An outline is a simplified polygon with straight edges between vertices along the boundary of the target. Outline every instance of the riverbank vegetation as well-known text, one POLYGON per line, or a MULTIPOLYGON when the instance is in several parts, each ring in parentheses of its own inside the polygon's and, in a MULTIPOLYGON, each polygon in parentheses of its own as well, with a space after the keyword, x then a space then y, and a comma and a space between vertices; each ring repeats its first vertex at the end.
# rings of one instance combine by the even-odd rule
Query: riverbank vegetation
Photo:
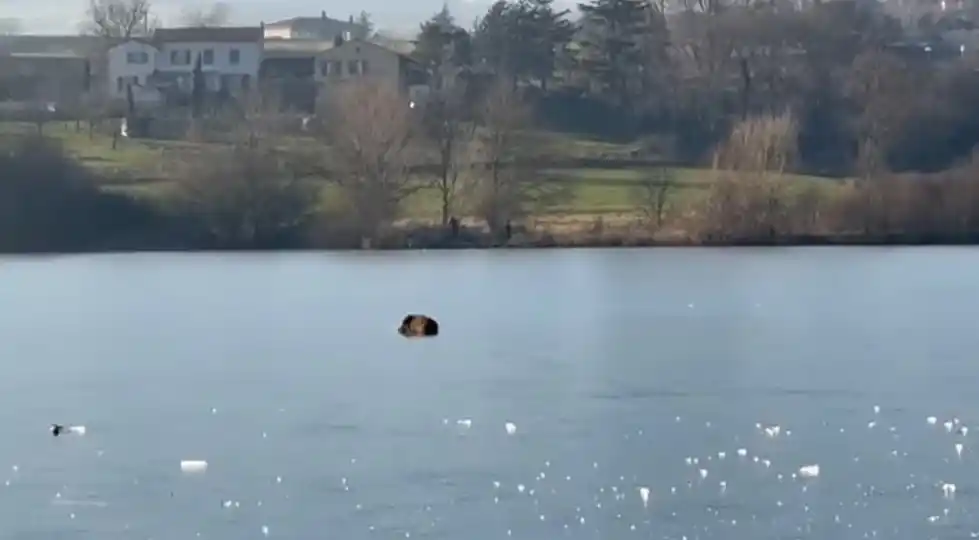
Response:
POLYGON ((392 86, 366 78, 330 89, 300 130, 279 127, 289 113, 265 100, 216 132, 205 118, 193 118, 187 136, 179 141, 118 137, 118 119, 0 124, 0 249, 7 252, 96 250, 594 246, 855 243, 970 243, 979 240, 979 161, 971 153, 979 139, 979 111, 971 98, 979 89, 979 76, 968 53, 941 56, 938 41, 926 53, 901 46, 906 30, 885 14, 845 0, 799 9, 777 3, 691 6, 680 15, 667 17, 655 3, 620 1, 622 13, 594 0, 576 29, 544 0, 497 2, 473 32, 462 31, 445 11, 423 25, 414 59, 433 73, 444 73, 446 65, 463 70, 453 85, 434 84, 429 99, 415 107, 392 86), (500 40, 523 47, 517 55, 500 40), (609 51, 625 46, 615 62, 609 51), (528 23, 551 26, 530 32, 528 23), (608 38, 613 29, 626 38, 608 38))

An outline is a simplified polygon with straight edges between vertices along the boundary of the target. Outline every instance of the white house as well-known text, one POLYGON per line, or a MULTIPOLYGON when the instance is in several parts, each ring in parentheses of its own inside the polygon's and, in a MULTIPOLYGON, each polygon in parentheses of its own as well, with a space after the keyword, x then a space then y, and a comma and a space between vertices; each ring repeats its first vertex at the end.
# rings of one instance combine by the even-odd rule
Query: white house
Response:
POLYGON ((108 49, 106 74, 108 79, 105 87, 110 99, 126 99, 127 93, 127 86, 132 86, 134 99, 139 102, 150 102, 159 101, 160 93, 148 83, 156 68, 156 62, 159 51, 156 46, 149 41, 140 39, 130 39, 116 44, 108 49))
POLYGON ((193 72, 199 58, 207 88, 212 91, 227 91, 233 95, 248 89, 257 83, 263 54, 264 31, 261 27, 219 27, 215 28, 168 28, 156 30, 150 39, 129 39, 112 46, 108 52, 108 90, 110 99, 126 99, 128 88, 131 84, 134 99, 139 103, 158 102, 167 88, 189 93, 192 87, 193 72))

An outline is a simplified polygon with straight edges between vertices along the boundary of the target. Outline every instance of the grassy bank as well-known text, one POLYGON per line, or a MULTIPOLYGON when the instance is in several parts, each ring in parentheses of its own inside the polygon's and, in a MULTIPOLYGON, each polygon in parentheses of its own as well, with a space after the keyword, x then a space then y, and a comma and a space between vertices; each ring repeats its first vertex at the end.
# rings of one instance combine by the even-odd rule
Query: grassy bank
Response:
MULTIPOLYGON (((396 200, 393 207, 374 206, 383 198, 357 201, 351 187, 310 175, 297 177, 287 161, 294 156, 278 147, 255 148, 217 144, 116 139, 80 125, 50 123, 38 139, 36 125, 0 124, 0 138, 9 151, 0 157, 0 225, 0 251, 107 251, 228 249, 359 248, 389 249, 406 248, 561 247, 684 245, 816 245, 973 243, 979 236, 979 191, 971 188, 978 164, 929 176, 882 176, 856 181, 785 173, 784 162, 768 163, 778 148, 743 149, 744 137, 721 147, 712 169, 675 166, 643 147, 543 134, 550 142, 540 144, 540 163, 510 172, 548 197, 508 201, 512 227, 499 220, 493 228, 478 198, 486 194, 468 193, 452 210, 461 219, 457 229, 441 225, 442 195, 421 172, 408 177, 411 194, 396 200)), ((292 136, 286 145, 321 144, 314 141, 292 136)), ((765 143, 786 139, 765 135, 765 143)))
MULTIPOLYGON (((671 212, 680 213, 702 200, 717 174, 709 169, 668 165, 667 156, 643 143, 615 143, 559 134, 535 133, 535 144, 540 159, 556 167, 546 167, 535 171, 536 180, 555 195, 548 200, 542 201, 532 210, 542 223, 554 223, 562 229, 593 225, 594 220, 602 218, 612 224, 634 221, 646 215, 655 192, 663 192, 671 212), (664 182, 670 184, 664 191, 658 186, 664 182), (576 163, 583 160, 589 161, 587 167, 576 163), (649 166, 659 160, 663 166, 649 166), (614 162, 616 167, 602 166, 614 162)), ((116 138, 104 133, 108 126, 90 132, 85 122, 51 122, 43 126, 43 135, 62 144, 66 152, 93 171, 104 190, 146 197, 165 197, 172 193, 183 165, 189 161, 220 149, 223 145, 193 142, 116 138)), ((440 218, 440 193, 432 187, 423 187, 405 201, 401 212, 402 222, 430 223, 440 218)), ((787 174, 786 179, 800 190, 810 188, 832 190, 841 184, 837 179, 787 174)), ((0 123, 0 138, 18 138, 37 135, 37 126, 26 123, 0 123)), ((324 181, 324 198, 328 200, 337 195, 324 181)), ((316 144, 294 137, 289 139, 289 145, 316 144)))

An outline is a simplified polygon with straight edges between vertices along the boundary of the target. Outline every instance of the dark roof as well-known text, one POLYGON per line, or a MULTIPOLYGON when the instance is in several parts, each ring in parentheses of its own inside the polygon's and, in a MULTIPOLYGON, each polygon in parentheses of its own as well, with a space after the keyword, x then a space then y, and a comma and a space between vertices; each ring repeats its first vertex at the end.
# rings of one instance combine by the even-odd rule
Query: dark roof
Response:
POLYGON ((263 40, 264 34, 262 27, 201 27, 167 28, 157 29, 153 35, 153 41, 160 43, 173 42, 259 42, 263 40))

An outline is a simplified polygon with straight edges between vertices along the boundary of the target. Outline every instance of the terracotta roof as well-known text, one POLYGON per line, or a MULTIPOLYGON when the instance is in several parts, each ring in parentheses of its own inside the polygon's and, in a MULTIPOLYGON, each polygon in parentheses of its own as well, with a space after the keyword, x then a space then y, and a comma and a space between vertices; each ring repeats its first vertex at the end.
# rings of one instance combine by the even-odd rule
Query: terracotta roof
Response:
POLYGON ((201 27, 167 28, 157 29, 153 35, 153 41, 161 43, 170 42, 259 42, 263 40, 264 32, 261 27, 201 27))

